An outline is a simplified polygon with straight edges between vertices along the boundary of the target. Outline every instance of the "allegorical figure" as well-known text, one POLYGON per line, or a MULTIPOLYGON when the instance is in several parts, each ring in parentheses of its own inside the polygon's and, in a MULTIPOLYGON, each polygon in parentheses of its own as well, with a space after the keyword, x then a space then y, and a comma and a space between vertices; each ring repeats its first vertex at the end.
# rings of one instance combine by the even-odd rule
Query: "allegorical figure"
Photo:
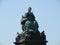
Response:
POLYGON ((24 14, 26 15, 22 16, 22 18, 21 22, 23 31, 37 31, 39 26, 38 25, 37 20, 36 22, 35 17, 33 13, 31 12, 32 8, 30 6, 28 9, 28 12, 24 14))

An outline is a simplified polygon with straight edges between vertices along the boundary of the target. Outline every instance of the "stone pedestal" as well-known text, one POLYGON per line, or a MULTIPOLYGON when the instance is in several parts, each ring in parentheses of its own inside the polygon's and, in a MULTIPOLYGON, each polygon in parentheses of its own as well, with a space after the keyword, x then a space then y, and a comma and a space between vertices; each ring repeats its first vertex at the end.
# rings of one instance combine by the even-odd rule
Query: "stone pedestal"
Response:
POLYGON ((47 41, 46 40, 46 35, 42 33, 41 34, 38 30, 38 32, 26 32, 22 34, 19 34, 16 38, 16 42, 13 43, 16 45, 46 45, 47 41))

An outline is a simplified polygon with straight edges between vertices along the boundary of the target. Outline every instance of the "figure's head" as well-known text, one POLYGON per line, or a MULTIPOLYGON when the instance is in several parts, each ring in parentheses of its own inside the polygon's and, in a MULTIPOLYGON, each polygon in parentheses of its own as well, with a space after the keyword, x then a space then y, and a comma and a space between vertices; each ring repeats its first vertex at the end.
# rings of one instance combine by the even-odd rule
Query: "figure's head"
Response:
POLYGON ((31 12, 32 8, 30 6, 28 9, 28 12, 31 12))

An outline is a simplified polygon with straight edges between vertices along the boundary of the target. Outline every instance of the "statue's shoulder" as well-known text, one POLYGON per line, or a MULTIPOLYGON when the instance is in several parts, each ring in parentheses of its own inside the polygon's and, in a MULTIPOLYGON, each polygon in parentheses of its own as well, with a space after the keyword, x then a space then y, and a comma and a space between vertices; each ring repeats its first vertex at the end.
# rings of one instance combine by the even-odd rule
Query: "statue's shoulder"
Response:
POLYGON ((26 18, 30 15, 29 14, 28 12, 24 14, 25 19, 26 18))

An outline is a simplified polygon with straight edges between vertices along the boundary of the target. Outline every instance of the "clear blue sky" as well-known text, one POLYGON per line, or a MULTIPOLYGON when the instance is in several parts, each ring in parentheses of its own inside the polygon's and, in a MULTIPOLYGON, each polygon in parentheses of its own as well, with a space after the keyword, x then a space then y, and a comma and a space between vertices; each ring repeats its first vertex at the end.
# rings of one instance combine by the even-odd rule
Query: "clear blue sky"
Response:
POLYGON ((21 23, 20 19, 21 21, 22 14, 23 16, 25 12, 27 12, 28 7, 31 6, 32 8, 32 12, 33 12, 40 27, 39 26, 39 30, 41 33, 44 29, 45 30, 45 34, 48 36, 46 36, 48 41, 47 45, 60 45, 60 38, 59 40, 60 36, 59 33, 60 35, 60 0, 0 0, 0 45, 14 45, 13 42, 15 41, 15 37, 18 35, 15 33, 20 32, 21 34, 21 30, 22 32, 20 21, 21 23))

